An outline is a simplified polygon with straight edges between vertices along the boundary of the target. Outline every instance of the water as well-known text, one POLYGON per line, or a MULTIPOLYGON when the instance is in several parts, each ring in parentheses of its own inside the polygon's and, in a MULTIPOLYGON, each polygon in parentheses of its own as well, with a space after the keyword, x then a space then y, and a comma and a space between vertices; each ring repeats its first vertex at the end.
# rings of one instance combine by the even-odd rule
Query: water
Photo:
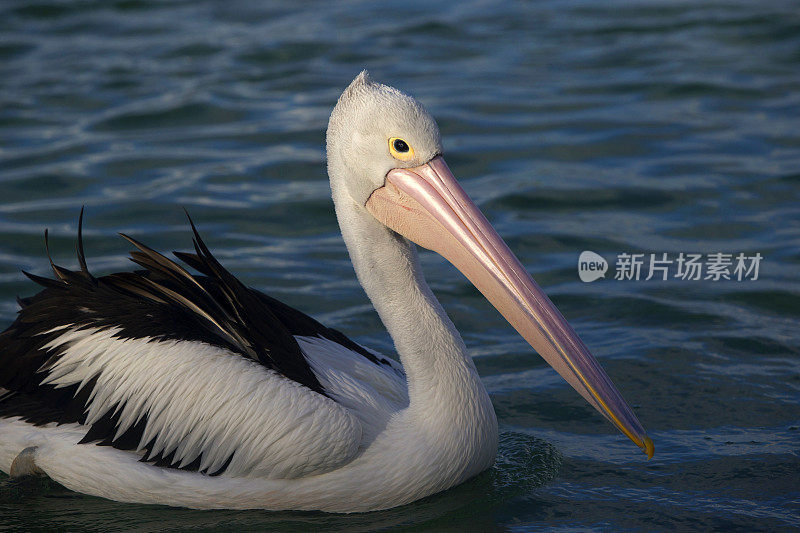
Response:
POLYGON ((157 2, 142 0, 59 2, 5 0, 0 11, 0 317, 8 325, 16 312, 14 297, 35 290, 18 270, 47 273, 42 234, 49 227, 54 258, 72 267, 77 211, 86 204, 85 240, 91 269, 100 274, 131 267, 121 230, 165 252, 191 246, 182 206, 187 206, 219 258, 244 281, 285 300, 370 346, 391 353, 391 343, 355 280, 333 215, 324 168, 324 127, 340 90, 365 66, 376 78, 417 95, 440 121, 448 162, 465 187, 605 366, 654 438, 657 455, 649 462, 547 367, 458 273, 436 255, 423 255, 428 280, 464 336, 496 406, 502 432, 501 459, 493 470, 465 485, 396 510, 346 517, 318 513, 208 512, 114 503, 46 486, 0 488, 0 529, 147 530, 182 529, 370 530, 388 528, 512 530, 782 530, 800 527, 800 365, 798 345, 800 238, 800 12, 792 2, 507 2, 463 2, 444 9, 429 2, 157 2), (757 281, 579 281, 576 268, 578 253, 592 249, 613 263, 618 253, 762 253, 763 260, 757 281))

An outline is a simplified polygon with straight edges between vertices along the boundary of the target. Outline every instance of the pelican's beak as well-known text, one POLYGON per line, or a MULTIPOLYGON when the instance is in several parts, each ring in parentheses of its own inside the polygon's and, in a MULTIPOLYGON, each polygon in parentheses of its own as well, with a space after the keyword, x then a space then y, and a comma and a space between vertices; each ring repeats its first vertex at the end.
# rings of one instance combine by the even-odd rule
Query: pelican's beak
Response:
POLYGON ((521 264, 460 186, 442 158, 438 155, 426 164, 413 168, 392 170, 387 174, 384 186, 374 191, 365 206, 373 216, 388 227, 419 245, 441 254, 464 274, 546 361, 583 397, 625 435, 652 457, 654 445, 635 415, 605 372, 555 306, 527 273, 521 264))

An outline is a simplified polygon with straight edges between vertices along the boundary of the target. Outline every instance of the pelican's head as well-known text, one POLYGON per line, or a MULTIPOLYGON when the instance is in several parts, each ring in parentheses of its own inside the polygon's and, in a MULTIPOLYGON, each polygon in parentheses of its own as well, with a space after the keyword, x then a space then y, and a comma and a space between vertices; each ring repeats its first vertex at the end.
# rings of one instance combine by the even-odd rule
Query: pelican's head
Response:
POLYGON ((443 159, 440 136, 436 122, 419 102, 395 89, 373 82, 364 70, 345 90, 332 113, 327 134, 328 164, 333 187, 345 187, 350 198, 386 227, 419 245, 442 255, 464 274, 546 361, 580 394, 607 419, 651 457, 654 450, 653 442, 605 372, 555 306, 538 286, 460 186, 443 159))
POLYGON ((390 171, 397 168, 412 168, 425 164, 441 153, 441 142, 437 124, 432 117, 419 102, 395 89, 372 81, 366 71, 362 71, 342 94, 330 117, 327 138, 327 147, 329 171, 330 176, 346 176, 346 181, 340 185, 347 187, 349 195, 361 205, 365 205, 372 192, 385 184, 385 178, 390 171))

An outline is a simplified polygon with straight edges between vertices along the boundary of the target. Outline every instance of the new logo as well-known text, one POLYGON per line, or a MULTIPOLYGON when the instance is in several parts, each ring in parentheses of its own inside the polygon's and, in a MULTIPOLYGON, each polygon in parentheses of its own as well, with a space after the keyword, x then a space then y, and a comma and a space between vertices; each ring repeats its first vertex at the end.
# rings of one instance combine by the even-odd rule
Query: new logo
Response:
POLYGON ((608 263, 603 257, 592 251, 583 251, 580 255, 578 261, 578 271, 581 281, 586 282, 591 282, 603 277, 608 269, 608 263))

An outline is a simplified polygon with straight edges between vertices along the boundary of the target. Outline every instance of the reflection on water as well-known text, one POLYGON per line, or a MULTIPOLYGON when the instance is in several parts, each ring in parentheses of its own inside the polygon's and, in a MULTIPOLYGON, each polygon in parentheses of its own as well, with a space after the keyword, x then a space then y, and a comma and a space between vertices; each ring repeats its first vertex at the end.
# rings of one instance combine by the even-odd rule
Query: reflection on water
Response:
POLYGON ((440 121, 448 163, 508 243, 566 315, 629 399, 656 443, 656 456, 649 462, 551 371, 453 268, 429 253, 422 258, 429 282, 464 335, 493 399, 502 428, 501 454, 496 468, 459 488, 395 510, 343 518, 314 513, 210 512, 118 504, 52 488, 0 486, 0 513, 9 527, 77 529, 250 528, 367 530, 411 527, 645 529, 781 529, 800 524, 796 509, 800 407, 797 320, 800 308, 798 199, 800 186, 800 77, 800 13, 791 2, 637 2, 460 3, 444 8, 416 0, 390 8, 383 2, 313 3, 116 0, 70 2, 9 0, 0 8, 0 316, 7 325, 16 313, 15 297, 35 290, 18 271, 46 272, 42 233, 49 226, 54 259, 72 266, 78 210, 88 206, 84 235, 90 267, 99 274, 129 268, 128 245, 115 235, 122 230, 162 251, 190 248, 191 241, 181 206, 188 208, 220 260, 245 281, 291 303, 376 349, 392 352, 391 342, 357 284, 337 230, 325 176, 324 127, 340 91, 361 68, 419 97, 440 121), (620 253, 762 253, 761 274, 756 282, 578 280, 576 258, 585 249, 611 258, 620 253))

